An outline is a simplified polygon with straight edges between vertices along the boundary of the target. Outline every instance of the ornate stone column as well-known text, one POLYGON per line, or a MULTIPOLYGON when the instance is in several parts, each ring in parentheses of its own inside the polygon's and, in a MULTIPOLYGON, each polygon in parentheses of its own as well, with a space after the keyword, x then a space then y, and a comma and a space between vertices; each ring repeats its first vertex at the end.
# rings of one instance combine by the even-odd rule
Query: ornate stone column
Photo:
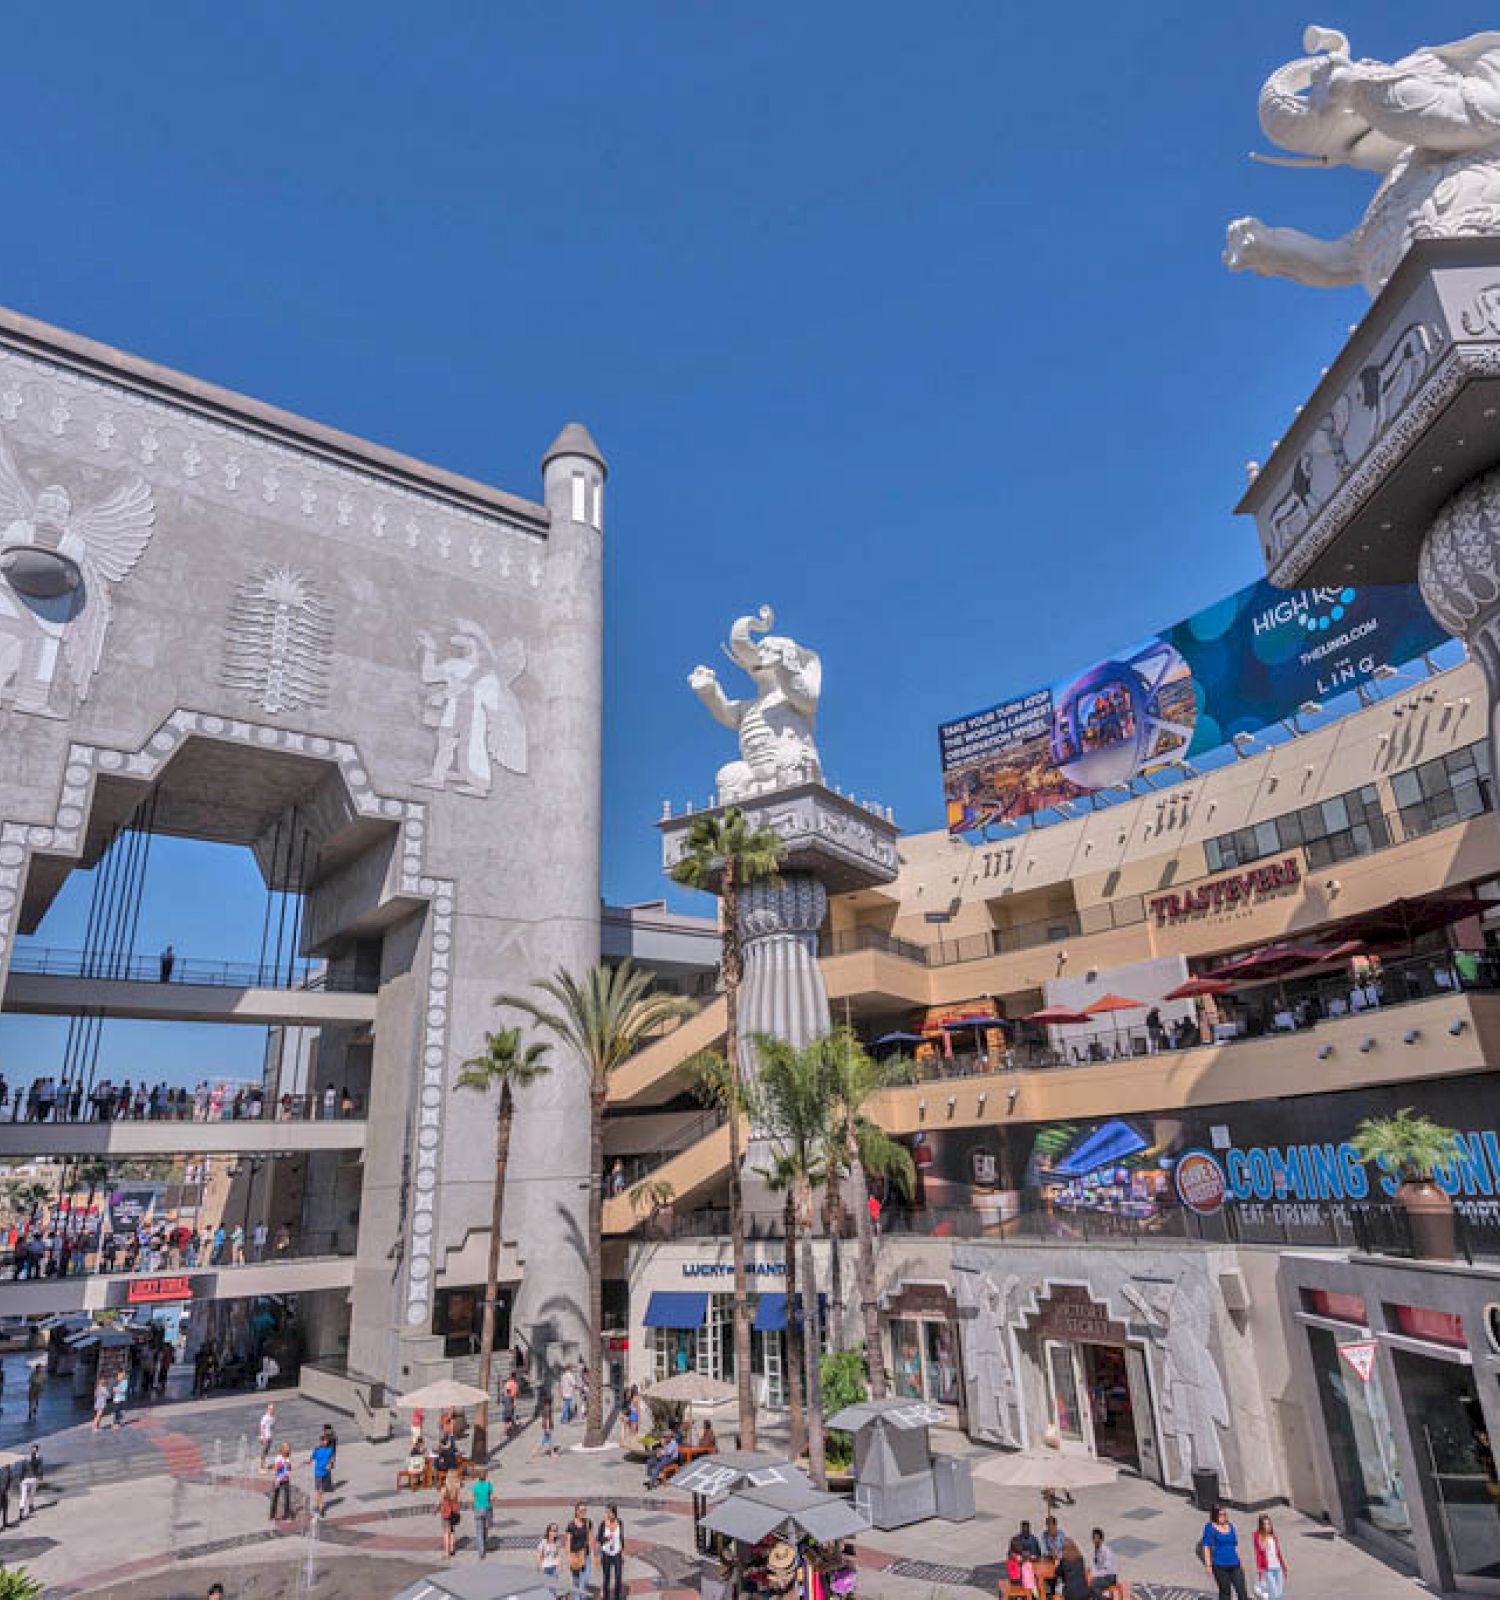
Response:
POLYGON ((821 881, 812 873, 794 871, 775 883, 750 885, 742 894, 740 920, 744 954, 744 975, 739 1010, 741 1071, 753 1073, 753 1037, 761 1033, 775 1036, 799 1048, 828 1033, 831 1021, 825 984, 818 962, 818 937, 827 913, 827 895, 821 881))

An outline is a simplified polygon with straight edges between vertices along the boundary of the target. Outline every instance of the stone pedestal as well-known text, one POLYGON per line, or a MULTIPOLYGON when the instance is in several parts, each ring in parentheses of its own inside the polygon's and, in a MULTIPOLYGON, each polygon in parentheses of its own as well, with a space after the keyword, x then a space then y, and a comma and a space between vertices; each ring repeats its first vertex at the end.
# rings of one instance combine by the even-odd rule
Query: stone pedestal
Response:
POLYGON ((1483 666, 1490 698, 1490 752, 1495 771, 1500 766, 1500 441, 1500 237, 1424 241, 1414 244, 1275 449, 1237 508, 1256 518, 1270 579, 1281 586, 1341 586, 1419 581, 1429 609, 1443 628, 1464 641, 1483 666))

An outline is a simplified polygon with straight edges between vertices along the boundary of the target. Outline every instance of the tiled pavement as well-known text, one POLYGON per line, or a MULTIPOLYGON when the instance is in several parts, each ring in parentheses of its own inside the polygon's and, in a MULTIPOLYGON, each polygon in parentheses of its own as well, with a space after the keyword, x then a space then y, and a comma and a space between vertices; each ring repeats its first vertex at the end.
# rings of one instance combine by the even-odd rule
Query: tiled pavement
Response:
MULTIPOLYGON (((202 1594, 213 1577, 225 1582, 231 1600, 274 1595, 377 1600, 443 1563, 432 1498, 395 1491, 394 1478, 405 1452, 399 1441, 373 1446, 353 1438, 350 1422, 285 1392, 277 1396, 278 1434, 292 1441, 298 1463, 297 1520, 283 1529, 267 1524, 267 1481, 256 1473, 254 1429, 263 1401, 248 1395, 138 1409, 124 1429, 95 1434, 71 1402, 51 1393, 41 1419, 49 1479, 36 1517, 0 1537, 0 1561, 25 1561, 58 1600, 108 1596, 137 1600, 202 1594), (322 1523, 306 1517, 306 1454, 324 1420, 334 1420, 342 1436, 338 1490, 322 1523)), ((597 1511, 607 1499, 620 1505, 629 1536, 626 1576, 631 1599, 696 1593, 689 1505, 643 1491, 640 1468, 614 1453, 537 1460, 525 1432, 495 1453, 498 1546, 511 1559, 526 1557, 547 1520, 563 1520, 578 1495, 597 1511)), ((980 1516, 965 1525, 933 1522, 893 1532, 873 1532, 859 1543, 862 1596, 906 1600, 995 1593, 1002 1545, 1022 1515, 1040 1521, 1037 1498, 977 1482, 980 1516)), ((1105 1526, 1140 1600, 1198 1600, 1204 1583, 1192 1549, 1202 1518, 1179 1498, 1131 1478, 1087 1493, 1062 1521, 1083 1542, 1093 1524, 1105 1526)), ((1359 1596, 1363 1600, 1411 1600, 1418 1587, 1290 1511, 1276 1518, 1291 1555, 1296 1595, 1359 1596)), ((5 1439, 25 1415, 11 1380, 0 1424, 5 1439)), ((976 1453, 958 1436, 939 1441, 949 1453, 976 1453)), ((475 1561, 466 1520, 458 1562, 475 1561)))

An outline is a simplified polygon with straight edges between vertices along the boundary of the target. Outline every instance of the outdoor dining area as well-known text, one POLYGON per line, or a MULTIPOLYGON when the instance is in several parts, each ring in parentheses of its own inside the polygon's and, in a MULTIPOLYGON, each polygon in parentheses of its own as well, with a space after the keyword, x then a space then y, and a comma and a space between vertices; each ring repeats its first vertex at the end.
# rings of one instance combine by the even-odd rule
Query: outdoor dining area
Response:
POLYGON ((1018 1070, 1075 1068, 1302 1031, 1331 1020, 1465 990, 1500 990, 1500 956, 1470 931, 1493 904, 1467 892, 1395 901, 1316 932, 1194 962, 1185 980, 1157 996, 1107 992, 1082 1005, 1051 1003, 1011 1018, 990 997, 950 1011, 919 1030, 893 1029, 871 1041, 876 1053, 911 1056, 914 1081, 925 1082, 1018 1070), (1469 923, 1460 941, 1452 936, 1457 924, 1469 923))

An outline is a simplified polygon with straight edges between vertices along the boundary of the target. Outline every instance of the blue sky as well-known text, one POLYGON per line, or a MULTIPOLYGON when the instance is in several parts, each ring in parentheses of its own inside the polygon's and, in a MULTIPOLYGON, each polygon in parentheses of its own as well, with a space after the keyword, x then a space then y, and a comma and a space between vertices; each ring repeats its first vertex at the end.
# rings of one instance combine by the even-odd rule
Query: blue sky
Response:
MULTIPOLYGON (((694 662, 715 660, 727 621, 764 600, 826 659, 821 743, 830 779, 893 804, 908 829, 942 825, 935 726, 1149 632, 1259 574, 1252 528, 1231 515, 1249 458, 1262 458, 1364 307, 1364 296, 1229 275, 1218 263, 1225 221, 1244 212, 1337 235, 1359 217, 1371 179, 1256 166, 1255 92, 1266 71, 1299 51, 1306 4, 1032 7, 966 0, 943 5, 512 4, 209 6, 161 1, 143 9, 91 3, 17 10, 0 70, 7 138, 0 295, 10 306, 529 495, 538 493, 538 455, 564 419, 586 420, 610 458, 606 894, 622 900, 660 893, 653 821, 663 799, 705 798, 729 744, 685 689, 694 662)), ((1489 26, 1492 7, 1391 2, 1344 8, 1355 53, 1385 57, 1489 26)), ((184 869, 162 877, 166 927, 188 928, 184 869)), ((230 935, 194 926, 178 950, 229 954, 230 935)))

